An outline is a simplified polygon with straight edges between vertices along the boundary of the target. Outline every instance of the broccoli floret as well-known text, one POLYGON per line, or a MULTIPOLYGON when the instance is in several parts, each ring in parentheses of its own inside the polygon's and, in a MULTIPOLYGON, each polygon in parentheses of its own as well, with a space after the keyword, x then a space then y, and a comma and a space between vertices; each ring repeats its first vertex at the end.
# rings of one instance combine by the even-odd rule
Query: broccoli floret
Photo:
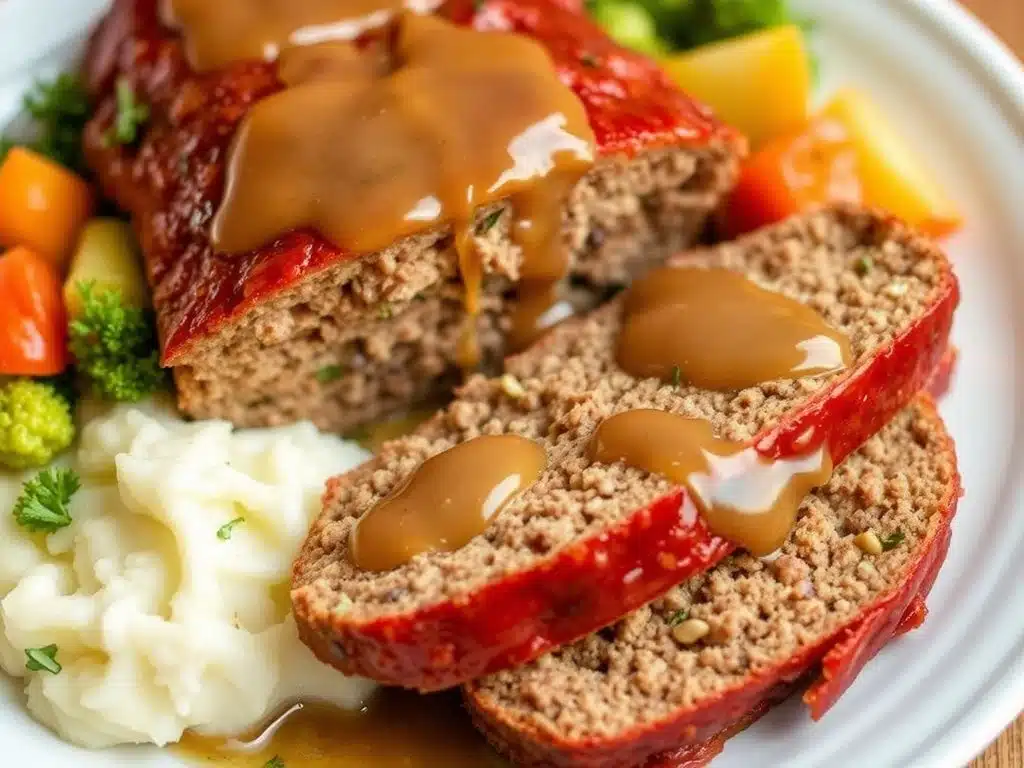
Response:
POLYGON ((0 387, 0 465, 15 470, 21 470, 46 464, 72 443, 75 433, 74 423, 69 403, 52 385, 28 379, 16 379, 0 387))
POLYGON ((124 306, 120 291, 112 289, 94 293, 93 283, 79 283, 77 287, 82 300, 82 312, 80 317, 69 324, 70 347, 79 371, 89 379, 95 393, 106 400, 136 402, 163 388, 166 382, 166 372, 160 367, 156 334, 152 314, 140 308, 124 306))

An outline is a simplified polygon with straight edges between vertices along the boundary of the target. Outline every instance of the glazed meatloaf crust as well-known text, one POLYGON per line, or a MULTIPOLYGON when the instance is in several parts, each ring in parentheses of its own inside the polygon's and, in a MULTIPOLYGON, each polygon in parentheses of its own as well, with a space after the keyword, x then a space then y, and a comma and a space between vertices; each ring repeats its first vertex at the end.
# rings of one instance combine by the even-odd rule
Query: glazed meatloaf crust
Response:
MULTIPOLYGON (((448 392, 458 377, 457 345, 464 323, 462 291, 449 227, 410 236, 377 253, 357 254, 337 250, 312 231, 291 232, 253 253, 230 255, 215 253, 210 244, 210 220, 221 202, 229 143, 250 104, 280 89, 273 65, 250 63, 199 76, 188 68, 179 39, 158 23, 157 0, 118 0, 90 45, 85 68, 99 106, 86 134, 87 157, 104 188, 132 217, 143 245, 162 344, 162 363, 173 368, 182 410, 193 417, 223 417, 239 425, 281 424, 308 417, 323 429, 344 430, 448 392), (125 77, 150 108, 151 117, 136 147, 111 146, 104 138, 116 109, 114 81, 125 77)), ((580 97, 597 140, 599 160, 572 192, 563 211, 562 239, 570 254, 572 279, 590 301, 696 239, 707 217, 734 180, 743 140, 678 91, 654 63, 614 45, 586 17, 550 0, 489 0, 477 3, 449 2, 441 12, 481 30, 510 30, 533 38, 548 50, 560 79, 580 97)), ((505 204, 478 211, 474 237, 486 273, 478 333, 484 364, 500 362, 513 289, 519 275, 521 252, 511 241, 505 204)))
POLYGON ((718 562, 733 549, 730 543, 710 534, 702 519, 681 516, 683 490, 656 476, 618 465, 588 464, 584 449, 597 423, 615 412, 650 407, 710 420, 719 436, 748 443, 768 458, 800 455, 820 440, 836 463, 877 431, 925 385, 945 349, 958 290, 948 263, 933 243, 894 221, 867 211, 838 208, 805 215, 736 241, 681 255, 676 264, 739 270, 758 283, 815 307, 830 325, 848 336, 855 360, 850 369, 824 377, 772 382, 740 391, 714 392, 629 377, 614 362, 614 346, 621 319, 621 301, 615 300, 587 317, 563 325, 526 353, 508 361, 506 376, 491 381, 477 376, 464 387, 456 401, 410 436, 385 444, 376 459, 328 483, 324 511, 314 525, 294 569, 293 605, 303 638, 324 661, 383 682, 428 690, 442 688, 529 660, 611 622, 718 562), (547 451, 548 467, 535 485, 511 502, 484 532, 458 551, 425 553, 388 572, 364 572, 352 565, 347 544, 354 521, 393 490, 423 460, 475 435, 513 433, 539 441, 547 451))
POLYGON ((498 673, 467 685, 465 694, 475 720, 496 747, 521 766, 639 766, 663 750, 705 740, 814 667, 822 671, 803 697, 818 719, 852 681, 863 665, 897 632, 914 596, 927 592, 944 557, 960 488, 953 445, 931 401, 923 396, 838 468, 831 481, 806 499, 789 540, 771 561, 738 553, 611 626, 522 667, 498 673), (870 553, 858 546, 858 536, 868 532, 884 545, 870 553))

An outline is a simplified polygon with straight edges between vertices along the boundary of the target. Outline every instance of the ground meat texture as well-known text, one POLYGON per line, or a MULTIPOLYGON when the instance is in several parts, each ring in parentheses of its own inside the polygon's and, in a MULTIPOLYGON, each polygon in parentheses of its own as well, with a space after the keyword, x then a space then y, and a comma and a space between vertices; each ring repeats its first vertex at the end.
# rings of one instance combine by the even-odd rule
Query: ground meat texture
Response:
MULTIPOLYGON (((182 410, 196 418, 225 418, 240 426, 256 426, 310 419, 323 429, 342 431, 447 395, 460 377, 456 354, 465 316, 456 256, 448 229, 408 238, 381 252, 330 269, 309 278, 200 343, 173 368, 182 410)), ((577 186, 564 212, 563 239, 572 256, 576 305, 583 311, 607 293, 696 240, 709 214, 735 178, 735 158, 726 144, 706 148, 653 151, 631 160, 617 159, 603 162, 577 186)), ((510 215, 506 213, 484 231, 497 207, 480 212, 475 243, 483 256, 486 279, 478 330, 485 372, 500 369, 522 254, 509 238, 510 215)))
MULTIPOLYGON (((849 371, 820 378, 775 382, 736 392, 712 392, 629 377, 614 364, 614 345, 622 314, 618 300, 560 328, 528 352, 508 361, 507 368, 518 386, 509 388, 507 380, 476 377, 463 387, 456 401, 410 436, 386 444, 376 459, 329 484, 323 513, 314 526, 295 566, 293 602, 307 641, 326 661, 371 674, 351 647, 342 655, 332 645, 378 622, 409 620, 436 606, 471 606, 480 591, 530 571, 538 573, 580 541, 593 541, 675 491, 665 479, 619 465, 589 465, 584 449, 596 424, 613 413, 636 408, 656 408, 711 420, 720 436, 743 441, 785 421, 803 408, 837 421, 826 425, 836 459, 846 455, 889 419, 923 385, 944 349, 957 291, 948 263, 932 243, 885 217, 857 209, 839 208, 808 214, 738 241, 678 256, 680 265, 737 268, 764 286, 815 306, 830 324, 848 335, 857 361, 849 371), (424 553, 386 574, 360 571, 349 561, 348 540, 352 524, 429 456, 481 434, 515 433, 541 442, 547 448, 549 465, 538 482, 504 509, 485 532, 454 553, 424 553), (912 337, 918 339, 906 349, 890 345, 912 337), (823 408, 810 407, 821 397, 828 397, 823 408)), ((436 662, 439 677, 453 660, 442 655, 436 662)), ((376 639, 373 652, 386 650, 389 641, 376 639)), ((587 606, 566 604, 565 610, 587 613, 587 606)), ((425 687, 439 683, 418 679, 407 684, 425 687)))
MULTIPOLYGON (((246 427, 308 419, 337 432, 444 395, 459 378, 454 356, 461 296, 450 232, 445 227, 400 240, 380 252, 356 255, 307 230, 285 233, 264 247, 244 254, 217 254, 209 241, 210 222, 220 205, 232 139, 251 105, 281 89, 273 62, 246 62, 199 75, 190 69, 177 36, 160 21, 158 0, 117 0, 91 41, 82 72, 97 108, 85 132, 85 156, 102 190, 130 214, 142 246, 161 341, 162 363, 173 370, 182 411, 197 418, 222 417, 246 427), (112 144, 106 138, 117 111, 116 86, 120 80, 130 84, 151 115, 133 145, 112 144)), ((581 100, 597 141, 597 163, 569 196, 562 213, 562 234, 574 278, 594 302, 635 274, 694 242, 709 215, 734 182, 744 140, 685 95, 652 60, 618 46, 572 4, 550 0, 446 0, 436 13, 481 31, 500 30, 529 36, 546 49, 558 76, 581 100)), ((476 241, 484 256, 486 312, 480 319, 480 341, 490 369, 500 361, 521 256, 508 237, 508 213, 488 228, 493 209, 479 211, 476 241)))
POLYGON ((579 766, 638 765, 658 751, 707 738, 705 732, 735 716, 729 697, 743 696, 747 687, 794 679, 820 661, 831 641, 918 576, 918 567, 933 547, 942 546, 960 490, 954 448, 931 402, 922 397, 838 467, 831 481, 805 500, 794 530, 777 556, 759 559, 740 553, 607 628, 526 665, 489 676, 465 687, 475 718, 497 746, 527 766, 579 766), (865 553, 853 541, 863 531, 872 531, 892 547, 875 556, 865 553), (694 642, 681 642, 677 636, 683 617, 705 623, 708 634, 694 642))

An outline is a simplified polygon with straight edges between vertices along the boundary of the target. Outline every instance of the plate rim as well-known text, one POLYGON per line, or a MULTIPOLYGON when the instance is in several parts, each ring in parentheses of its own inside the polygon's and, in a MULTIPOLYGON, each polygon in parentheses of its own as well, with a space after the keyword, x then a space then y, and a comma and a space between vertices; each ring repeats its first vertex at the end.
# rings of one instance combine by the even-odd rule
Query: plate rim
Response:
MULTIPOLYGON (((1024 66, 1003 42, 971 12, 954 0, 906 0, 896 5, 895 12, 904 14, 938 43, 971 68, 971 78, 985 89, 1000 113, 1006 118, 1007 127, 1024 140, 1024 66)), ((930 745, 917 741, 910 758, 919 766, 964 766, 991 746, 1008 726, 1024 713, 1024 631, 1013 647, 994 667, 984 683, 995 682, 992 686, 950 715, 931 732, 943 735, 930 745)), ((1011 474, 1004 481, 1000 495, 1011 508, 1024 509, 1024 482, 1011 474)), ((1014 438, 1011 466, 1021 467, 1022 441, 1019 429, 1014 438)))

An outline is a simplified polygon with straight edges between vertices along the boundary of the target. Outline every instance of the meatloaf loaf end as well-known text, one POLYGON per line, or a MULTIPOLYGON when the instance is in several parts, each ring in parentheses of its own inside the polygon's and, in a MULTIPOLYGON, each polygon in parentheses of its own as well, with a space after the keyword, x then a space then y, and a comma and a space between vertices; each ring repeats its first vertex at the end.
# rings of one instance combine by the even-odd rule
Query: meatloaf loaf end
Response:
POLYGON ((930 400, 923 396, 838 468, 830 482, 807 498, 788 542, 770 561, 738 553, 611 626, 529 664, 470 683, 464 690, 475 720, 497 748, 523 766, 637 766, 663 750, 703 741, 758 705, 779 686, 823 665, 826 674, 804 695, 817 719, 896 630, 913 596, 927 590, 945 555, 951 521, 961 492, 953 444, 930 400), (867 553, 858 544, 858 536, 867 533, 882 545, 867 553))
POLYGON ((757 283, 815 307, 828 323, 849 337, 855 362, 845 371, 824 377, 772 382, 740 391, 714 392, 629 377, 615 363, 614 347, 623 312, 618 298, 584 318, 566 323, 525 353, 507 361, 508 374, 494 381, 475 376, 461 391, 457 400, 410 436, 385 444, 376 459, 328 483, 323 514, 314 524, 294 569, 293 603, 302 636, 324 662, 389 683, 428 690, 442 688, 521 663, 612 622, 726 556, 733 546, 710 533, 701 519, 681 519, 682 490, 660 477, 618 465, 589 464, 584 449, 596 425, 615 412, 650 407, 710 420, 719 436, 748 443, 770 458, 805 453, 809 434, 826 445, 836 463, 882 427, 925 385, 945 349, 958 290, 948 262, 932 242, 889 218, 859 209, 835 208, 796 218, 733 242, 680 255, 675 264, 740 270, 757 283), (479 536, 457 551, 424 553, 388 572, 367 572, 354 567, 349 555, 349 532, 358 518, 393 490, 426 458, 480 434, 514 433, 540 442, 548 453, 548 467, 538 482, 510 503, 479 536))
MULTIPOLYGON (((407 237, 377 253, 353 254, 333 247, 312 231, 286 233, 262 249, 242 255, 217 254, 210 245, 210 220, 222 200, 226 162, 232 137, 251 104, 280 89, 273 64, 248 63, 200 76, 189 69, 176 36, 159 23, 157 0, 118 0, 92 41, 85 68, 99 107, 86 132, 86 155, 104 188, 131 215, 143 245, 161 339, 163 364, 173 368, 182 410, 194 417, 221 417, 243 426, 278 424, 308 417, 323 429, 344 430, 448 392, 458 374, 456 351, 465 315, 450 227, 407 237), (116 111, 115 80, 129 82, 152 115, 135 147, 112 146, 105 138, 116 111)), ((655 63, 615 45, 586 17, 549 0, 487 0, 479 3, 449 2, 440 12, 482 30, 509 30, 531 37, 548 50, 560 79, 579 96, 595 134, 599 158, 572 192, 562 212, 562 240, 570 255, 572 277, 592 299, 697 239, 707 218, 734 181, 744 141, 675 88, 655 63)), ((485 363, 501 361, 512 293, 519 274, 521 252, 510 240, 507 203, 479 212, 474 231, 487 279, 478 335, 485 363)))

